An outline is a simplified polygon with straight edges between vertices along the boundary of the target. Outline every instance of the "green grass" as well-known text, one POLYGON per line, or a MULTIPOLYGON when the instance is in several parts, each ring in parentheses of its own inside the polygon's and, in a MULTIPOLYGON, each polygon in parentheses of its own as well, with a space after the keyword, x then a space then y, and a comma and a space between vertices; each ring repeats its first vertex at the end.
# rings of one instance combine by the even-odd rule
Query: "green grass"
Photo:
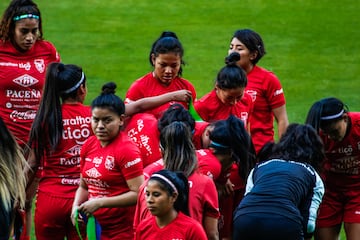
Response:
MULTIPOLYGON (((360 37, 358 12, 360 11, 360 2, 351 0, 336 1, 324 0, 313 1, 309 0, 234 0, 220 1, 186 0, 182 1, 116 0, 111 1, 91 0, 76 1, 72 0, 55 1, 37 0, 42 13, 45 38, 55 43, 63 62, 77 64, 83 67, 88 79, 88 96, 85 103, 89 103, 100 91, 101 86, 107 81, 115 81, 118 86, 118 95, 124 97, 127 89, 134 80, 151 70, 148 60, 148 54, 152 43, 163 30, 171 30, 177 33, 185 49, 184 59, 187 64, 182 75, 193 83, 199 98, 212 89, 216 74, 223 65, 232 33, 238 28, 251 28, 260 33, 264 40, 267 53, 258 65, 273 70, 282 82, 287 100, 287 109, 290 122, 304 122, 307 111, 314 101, 327 96, 335 96, 346 102, 352 111, 360 111, 359 77, 360 47, 357 41, 360 37)), ((8 1, 1 1, 0 8, 5 9, 8 1)))

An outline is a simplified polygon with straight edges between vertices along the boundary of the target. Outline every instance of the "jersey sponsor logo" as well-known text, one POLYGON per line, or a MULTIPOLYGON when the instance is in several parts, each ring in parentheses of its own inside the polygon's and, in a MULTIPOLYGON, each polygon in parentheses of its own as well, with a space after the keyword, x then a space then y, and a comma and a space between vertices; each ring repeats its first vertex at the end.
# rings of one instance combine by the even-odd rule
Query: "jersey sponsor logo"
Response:
POLYGON ((18 66, 20 68, 22 68, 28 71, 31 69, 31 65, 30 62, 26 62, 28 63, 19 63, 18 66))
POLYGON ((43 59, 35 59, 34 62, 35 68, 41 73, 43 73, 45 70, 45 64, 43 59))
POLYGON ((76 156, 77 157, 65 158, 60 158, 60 165, 67 166, 76 166, 80 164, 80 157, 76 156))
POLYGON ((277 89, 274 93, 274 97, 275 96, 282 94, 283 94, 283 89, 282 88, 278 90, 277 89))
POLYGON ((81 147, 80 145, 76 145, 66 151, 66 153, 67 153, 72 156, 79 156, 80 154, 81 147))
POLYGON ((353 149, 351 145, 346 146, 348 147, 342 147, 338 149, 338 152, 342 154, 348 155, 352 155, 353 151, 353 149))
POLYGON ((105 168, 109 170, 113 170, 115 166, 115 158, 112 156, 107 156, 105 160, 105 168))
POLYGON ((19 85, 24 87, 28 87, 34 85, 39 82, 37 79, 27 74, 25 74, 13 80, 13 82, 19 85))
POLYGON ((0 66, 9 67, 17 67, 18 65, 19 64, 8 62, 0 62, 0 66))
POLYGON ((76 143, 82 145, 90 135, 91 134, 91 130, 88 128, 91 127, 87 124, 84 124, 80 126, 80 130, 79 128, 74 128, 76 129, 69 127, 64 127, 63 133, 62 135, 63 139, 74 139, 76 143))
POLYGON ((141 162, 141 158, 137 158, 132 161, 127 162, 124 166, 126 168, 128 168, 141 162))
POLYGON ((255 102, 257 94, 258 93, 254 90, 246 90, 246 94, 247 93, 251 96, 252 102, 255 102))
POLYGON ((14 121, 21 120, 31 120, 35 119, 36 113, 36 111, 34 110, 30 110, 23 112, 19 112, 21 111, 14 110, 10 115, 10 119, 14 121))
POLYGON ((86 171, 85 171, 88 176, 92 178, 97 178, 101 176, 101 173, 94 167, 90 169, 89 169, 86 171))
POLYGON ((102 162, 102 157, 93 157, 95 158, 91 161, 95 164, 96 167, 100 167, 99 166, 102 162))
POLYGON ((74 185, 78 186, 80 183, 80 178, 72 179, 66 178, 62 178, 61 180, 61 184, 66 185, 74 185))

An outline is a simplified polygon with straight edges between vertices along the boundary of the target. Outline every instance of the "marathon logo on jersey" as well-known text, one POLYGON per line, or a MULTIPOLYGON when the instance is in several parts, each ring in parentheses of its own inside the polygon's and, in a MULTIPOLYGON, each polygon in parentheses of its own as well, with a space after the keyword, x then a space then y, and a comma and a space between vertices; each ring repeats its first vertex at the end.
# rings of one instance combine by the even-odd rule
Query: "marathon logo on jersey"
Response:
POLYGON ((136 158, 135 160, 127 162, 124 166, 126 167, 124 168, 128 168, 141 162, 141 158, 136 158))
MULTIPOLYGON (((27 74, 26 74, 24 75, 23 75, 13 80, 13 82, 19 85, 24 87, 28 87, 36 84, 37 82, 38 84, 38 80, 35 78, 27 74)), ((10 91, 9 89, 8 91, 10 91)))
POLYGON ((34 62, 34 64, 37 70, 41 73, 43 73, 45 70, 45 64, 43 59, 35 59, 34 62))
POLYGON ((113 170, 115 166, 115 158, 112 156, 107 156, 105 160, 105 168, 109 170, 113 170))
POLYGON ((252 102, 255 102, 257 94, 258 93, 254 90, 246 90, 246 94, 247 93, 251 96, 252 100, 252 102))

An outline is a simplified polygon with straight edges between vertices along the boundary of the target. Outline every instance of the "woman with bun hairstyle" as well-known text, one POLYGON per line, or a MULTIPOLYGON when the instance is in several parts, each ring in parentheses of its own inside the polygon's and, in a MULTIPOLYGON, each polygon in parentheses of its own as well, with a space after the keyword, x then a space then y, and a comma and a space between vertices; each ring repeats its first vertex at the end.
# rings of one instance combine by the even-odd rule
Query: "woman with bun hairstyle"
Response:
POLYGON ((284 92, 278 77, 270 71, 257 65, 259 61, 266 53, 264 43, 260 35, 256 32, 250 29, 241 29, 236 31, 231 38, 228 53, 229 55, 236 51, 240 54, 240 58, 237 63, 246 73, 248 81, 245 91, 246 92, 251 95, 253 102, 253 113, 250 119, 250 130, 256 151, 257 153, 265 143, 274 141, 274 119, 276 120, 278 133, 277 134, 279 139, 284 132, 289 123, 288 122, 284 92))
POLYGON ((343 224, 346 236, 346 239, 354 240, 359 239, 360 233, 360 217, 359 213, 360 205, 360 145, 360 112, 350 112, 345 104, 339 99, 332 97, 328 97, 315 102, 311 107, 307 116, 306 123, 311 124, 318 132, 324 144, 326 158, 323 165, 324 170, 322 175, 325 186, 325 194, 322 202, 320 206, 315 235, 315 240, 331 240, 338 239, 343 224))
MULTIPOLYGON (((183 61, 184 50, 182 45, 175 33, 163 32, 159 39, 155 41, 150 51, 151 64, 153 68, 153 71, 133 82, 126 94, 125 104, 127 104, 133 101, 146 97, 157 96, 166 93, 178 90, 188 90, 188 97, 187 102, 178 102, 184 105, 184 107, 188 109, 188 101, 191 99, 196 99, 196 94, 194 86, 187 80, 183 78, 181 78, 183 61)), ((178 101, 174 100, 146 112, 152 114, 159 118, 161 115, 169 106, 178 101)))
POLYGON ((151 176, 147 183, 145 190, 145 195, 147 207, 152 215, 140 223, 137 227, 134 239, 139 240, 180 239, 193 240, 206 240, 207 237, 200 223, 189 216, 189 191, 188 180, 182 172, 173 172, 169 170, 161 170, 151 175, 151 176))
POLYGON ((143 167, 140 152, 138 148, 122 129, 124 122, 125 105, 121 99, 115 95, 116 84, 112 83, 108 83, 103 86, 101 94, 92 101, 91 106, 91 125, 94 135, 89 137, 81 148, 80 157, 80 185, 76 192, 72 210, 72 220, 75 225, 76 210, 88 217, 92 214, 97 220, 101 227, 101 240, 116 239, 133 239, 134 235, 132 226, 136 201, 139 187, 144 182, 143 171, 143 167))
POLYGON ((244 92, 247 85, 247 79, 246 74, 241 68, 236 65, 236 62, 240 59, 240 55, 235 52, 226 57, 226 66, 220 70, 216 78, 215 87, 211 92, 194 102, 194 108, 199 115, 204 121, 211 122, 218 120, 227 119, 230 115, 234 115, 243 121, 246 128, 248 128, 249 123, 249 119, 252 113, 253 103, 250 95, 244 92))
MULTIPOLYGON (((199 115, 206 121, 212 122, 216 120, 227 119, 231 114, 242 120, 246 128, 250 133, 250 125, 249 120, 251 117, 253 110, 253 104, 251 96, 245 92, 248 81, 245 71, 236 64, 240 59, 239 53, 233 52, 225 60, 226 64, 227 65, 220 70, 217 76, 214 90, 209 93, 194 103, 194 106, 199 115)), ((231 170, 230 181, 228 184, 230 192, 226 199, 221 200, 227 202, 223 204, 223 214, 224 212, 224 208, 227 208, 227 217, 224 219, 229 219, 231 222, 233 208, 236 207, 244 192, 244 183, 238 173, 238 166, 234 163, 231 170)), ((223 229, 223 235, 227 235, 232 231, 229 229, 223 229)), ((225 226, 230 226, 230 224, 225 224, 225 226)))

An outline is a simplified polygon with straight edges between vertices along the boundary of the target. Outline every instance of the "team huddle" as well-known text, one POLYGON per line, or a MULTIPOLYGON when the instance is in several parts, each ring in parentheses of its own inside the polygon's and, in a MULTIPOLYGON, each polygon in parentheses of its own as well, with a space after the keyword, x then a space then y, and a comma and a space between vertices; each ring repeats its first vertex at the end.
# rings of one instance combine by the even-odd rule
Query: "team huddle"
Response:
POLYGON ((116 95, 116 83, 110 82, 104 84, 98 96, 92 100, 90 106, 84 104, 89 80, 80 65, 62 63, 55 46, 42 38, 42 18, 37 5, 31 0, 12 0, 2 17, 0 25, 0 204, 0 239, 30 239, 30 229, 34 226, 36 240, 60 239, 173 239, 294 240, 311 239, 322 240, 337 239, 343 223, 347 239, 355 240, 360 238, 360 199, 357 193, 360 163, 360 114, 349 110, 342 101, 334 97, 316 100, 309 110, 304 123, 288 123, 284 91, 276 74, 257 65, 266 52, 261 35, 250 29, 239 29, 230 37, 230 45, 224 66, 218 72, 213 90, 201 97, 197 96, 195 88, 190 81, 182 77, 184 48, 175 32, 166 31, 152 43, 148 59, 153 70, 133 82, 127 91, 124 101, 116 95))

